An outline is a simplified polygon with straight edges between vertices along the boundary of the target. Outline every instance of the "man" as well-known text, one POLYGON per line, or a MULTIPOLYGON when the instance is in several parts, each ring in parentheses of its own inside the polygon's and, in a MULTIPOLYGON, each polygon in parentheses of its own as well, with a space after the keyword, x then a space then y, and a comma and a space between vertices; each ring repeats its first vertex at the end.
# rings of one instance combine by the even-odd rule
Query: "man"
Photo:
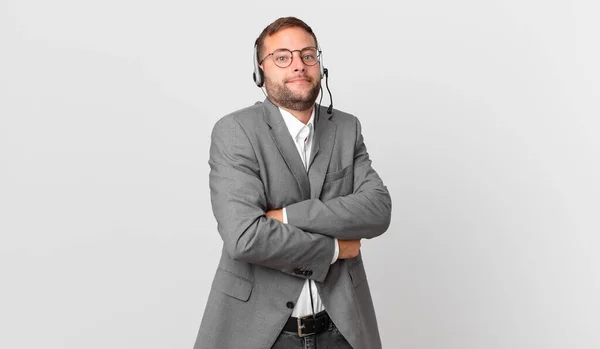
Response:
POLYGON ((391 215, 391 198, 385 185, 373 169, 362 137, 360 123, 356 117, 335 109, 328 110, 315 103, 321 89, 321 80, 326 71, 322 66, 316 36, 307 24, 293 16, 278 19, 265 28, 255 42, 255 82, 266 89, 267 99, 223 117, 213 127, 209 159, 211 200, 213 211, 223 243, 222 253, 194 348, 264 349, 269 348, 347 348, 362 349, 381 348, 377 323, 360 251, 360 239, 377 237, 388 229, 391 215))

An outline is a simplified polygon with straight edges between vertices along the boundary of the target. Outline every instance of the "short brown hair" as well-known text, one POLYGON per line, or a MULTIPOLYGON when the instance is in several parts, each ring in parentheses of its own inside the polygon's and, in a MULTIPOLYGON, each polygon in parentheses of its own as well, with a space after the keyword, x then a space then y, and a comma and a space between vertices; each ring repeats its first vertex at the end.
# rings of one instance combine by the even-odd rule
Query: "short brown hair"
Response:
POLYGON ((257 49, 258 60, 260 60, 262 56, 262 52, 264 47, 264 41, 268 35, 270 36, 284 29, 294 27, 298 27, 303 29, 313 37, 315 41, 316 46, 318 47, 318 42, 316 36, 313 31, 311 27, 303 21, 295 17, 281 17, 276 20, 267 26, 261 33, 255 42, 257 49))

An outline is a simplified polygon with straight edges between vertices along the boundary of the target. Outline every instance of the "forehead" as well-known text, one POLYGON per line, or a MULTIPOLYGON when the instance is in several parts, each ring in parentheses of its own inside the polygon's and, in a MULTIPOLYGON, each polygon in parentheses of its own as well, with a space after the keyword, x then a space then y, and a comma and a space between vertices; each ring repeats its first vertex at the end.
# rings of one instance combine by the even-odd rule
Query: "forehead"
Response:
POLYGON ((300 49, 310 46, 316 46, 315 41, 311 34, 307 32, 303 29, 298 27, 291 27, 279 31, 272 35, 267 37, 264 42, 266 52, 271 52, 280 48, 285 48, 293 50, 300 49))

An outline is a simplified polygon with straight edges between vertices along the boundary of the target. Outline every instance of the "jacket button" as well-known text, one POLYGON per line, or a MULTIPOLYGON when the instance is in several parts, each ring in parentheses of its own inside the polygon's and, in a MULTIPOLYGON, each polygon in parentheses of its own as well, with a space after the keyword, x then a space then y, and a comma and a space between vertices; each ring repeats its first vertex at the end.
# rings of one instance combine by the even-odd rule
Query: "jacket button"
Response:
POLYGON ((296 268, 292 271, 296 274, 299 275, 303 274, 303 270, 299 268, 296 268))
POLYGON ((287 308, 292 309, 294 308, 294 302, 290 301, 286 303, 287 308))
POLYGON ((313 271, 311 270, 307 270, 306 272, 305 270, 305 275, 307 276, 311 276, 313 273, 313 271))

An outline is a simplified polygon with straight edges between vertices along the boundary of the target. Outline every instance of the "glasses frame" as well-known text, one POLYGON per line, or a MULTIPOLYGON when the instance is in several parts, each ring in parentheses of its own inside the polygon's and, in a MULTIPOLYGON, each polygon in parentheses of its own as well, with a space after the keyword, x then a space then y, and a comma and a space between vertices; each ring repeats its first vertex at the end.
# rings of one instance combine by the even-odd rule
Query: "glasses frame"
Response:
POLYGON ((263 57, 263 59, 257 64, 261 65, 270 55, 273 62, 277 67, 281 68, 285 68, 289 67, 292 63, 294 59, 294 52, 299 52, 300 58, 304 65, 309 66, 314 66, 320 62, 320 58, 322 51, 317 47, 312 46, 308 46, 304 48, 299 50, 290 50, 286 48, 279 48, 263 57), (275 62, 274 54, 279 51, 287 51, 291 53, 291 58, 288 65, 282 67, 275 62), (307 64, 304 60, 301 55, 303 51, 307 49, 312 49, 316 50, 317 54, 316 53, 317 58, 314 64, 307 64))

